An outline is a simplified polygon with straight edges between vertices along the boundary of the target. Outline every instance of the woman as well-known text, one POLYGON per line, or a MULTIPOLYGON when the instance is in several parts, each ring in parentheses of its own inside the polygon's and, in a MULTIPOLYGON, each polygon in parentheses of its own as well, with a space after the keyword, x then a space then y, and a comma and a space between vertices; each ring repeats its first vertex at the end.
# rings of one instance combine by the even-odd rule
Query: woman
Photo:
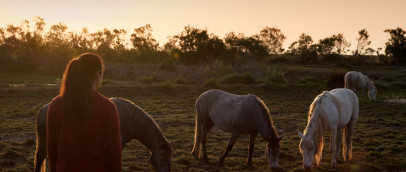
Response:
POLYGON ((47 116, 47 147, 48 159, 50 166, 52 172, 57 171, 121 171, 121 144, 119 122, 118 112, 114 104, 109 100, 97 91, 102 80, 104 67, 101 59, 98 55, 90 53, 85 53, 70 61, 65 71, 61 88, 60 94, 53 99, 50 105, 47 116))

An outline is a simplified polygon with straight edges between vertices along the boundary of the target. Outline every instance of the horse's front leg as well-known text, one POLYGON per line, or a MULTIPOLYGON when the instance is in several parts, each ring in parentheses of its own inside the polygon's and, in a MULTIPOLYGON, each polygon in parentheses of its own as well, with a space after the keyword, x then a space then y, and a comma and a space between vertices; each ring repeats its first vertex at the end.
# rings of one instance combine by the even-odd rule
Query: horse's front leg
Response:
POLYGON ((254 149, 255 140, 258 134, 257 132, 253 133, 250 133, 250 144, 248 150, 248 157, 245 165, 250 168, 253 168, 252 161, 252 156, 254 149))
POLYGON ((332 130, 331 128, 330 135, 331 135, 330 138, 330 145, 331 159, 332 157, 331 164, 331 168, 336 168, 337 166, 336 167, 337 161, 337 157, 336 153, 337 154, 336 150, 337 128, 333 128, 332 130))
POLYGON ((224 166, 224 161, 228 154, 231 150, 237 138, 239 137, 240 133, 234 132, 233 132, 231 136, 228 144, 225 151, 221 157, 220 156, 219 162, 219 166, 222 167, 224 166))

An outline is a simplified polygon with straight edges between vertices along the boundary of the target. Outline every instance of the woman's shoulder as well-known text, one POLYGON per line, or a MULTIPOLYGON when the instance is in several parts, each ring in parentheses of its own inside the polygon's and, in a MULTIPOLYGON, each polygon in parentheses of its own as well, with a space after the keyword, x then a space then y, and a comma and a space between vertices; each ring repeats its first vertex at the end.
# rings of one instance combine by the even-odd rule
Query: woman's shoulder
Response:
POLYGON ((51 104, 58 104, 62 102, 62 97, 63 96, 59 95, 55 97, 54 97, 51 102, 51 104))
POLYGON ((115 107, 115 104, 109 99, 100 93, 96 93, 95 97, 96 101, 97 104, 101 107, 109 108, 114 107, 115 107))

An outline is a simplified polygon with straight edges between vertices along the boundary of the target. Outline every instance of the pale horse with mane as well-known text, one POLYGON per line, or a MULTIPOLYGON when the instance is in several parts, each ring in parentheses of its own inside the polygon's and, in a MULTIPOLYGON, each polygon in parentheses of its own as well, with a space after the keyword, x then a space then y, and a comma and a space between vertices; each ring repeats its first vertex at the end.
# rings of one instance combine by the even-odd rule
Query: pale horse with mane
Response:
POLYGON ((359 89, 361 92, 361 98, 362 100, 365 90, 368 90, 368 95, 370 100, 375 101, 376 99, 377 90, 372 81, 365 75, 360 72, 354 71, 351 71, 347 72, 344 78, 345 82, 345 88, 347 88, 352 90, 356 93, 359 89))
POLYGON ((317 166, 321 163, 324 140, 324 132, 327 131, 331 134, 330 140, 331 164, 331 168, 336 168, 340 144, 341 136, 343 140, 343 156, 345 162, 349 162, 352 157, 352 136, 354 128, 358 118, 359 106, 358 98, 354 92, 349 89, 344 88, 334 89, 330 91, 325 91, 315 98, 310 107, 308 114, 308 123, 304 131, 304 134, 298 132, 301 139, 299 146, 299 149, 303 157, 304 169, 311 169, 314 155, 317 166), (339 134, 341 129, 344 129, 342 136, 339 134))

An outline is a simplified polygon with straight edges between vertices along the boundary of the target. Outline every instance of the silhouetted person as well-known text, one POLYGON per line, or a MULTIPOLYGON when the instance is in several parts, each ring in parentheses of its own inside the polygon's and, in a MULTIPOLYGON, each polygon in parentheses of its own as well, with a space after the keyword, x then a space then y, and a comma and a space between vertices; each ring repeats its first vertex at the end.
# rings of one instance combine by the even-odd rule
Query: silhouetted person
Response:
POLYGON ((86 53, 70 60, 63 77, 63 81, 59 95, 54 98, 50 104, 47 116, 47 147, 48 159, 50 166, 52 172, 59 171, 75 172, 80 171, 95 171, 99 172, 106 171, 121 171, 121 145, 119 121, 118 113, 116 107, 112 102, 97 91, 100 85, 103 75, 104 66, 102 60, 98 55, 90 53, 86 53))

